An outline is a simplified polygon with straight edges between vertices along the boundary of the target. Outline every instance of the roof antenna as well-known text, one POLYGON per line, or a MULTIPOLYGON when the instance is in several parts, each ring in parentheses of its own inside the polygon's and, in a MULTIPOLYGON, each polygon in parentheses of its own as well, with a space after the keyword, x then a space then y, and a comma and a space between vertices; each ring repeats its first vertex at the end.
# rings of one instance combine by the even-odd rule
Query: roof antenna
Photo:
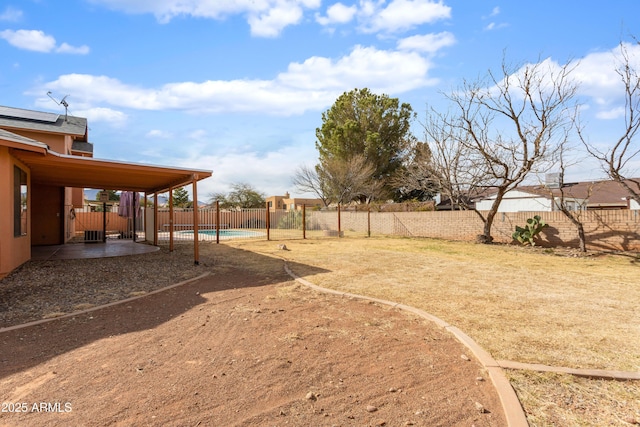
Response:
POLYGON ((57 101, 51 94, 53 93, 50 91, 48 91, 47 94, 56 104, 64 106, 65 110, 65 122, 67 122, 68 114, 68 109, 69 105, 65 99, 71 95, 67 95, 63 97, 61 101, 57 101))

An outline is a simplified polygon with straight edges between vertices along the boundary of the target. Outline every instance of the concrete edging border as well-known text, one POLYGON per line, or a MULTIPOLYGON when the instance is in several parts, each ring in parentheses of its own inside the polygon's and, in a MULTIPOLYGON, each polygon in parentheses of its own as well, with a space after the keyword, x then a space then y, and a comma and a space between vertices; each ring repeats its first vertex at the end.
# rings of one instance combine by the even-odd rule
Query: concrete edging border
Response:
POLYGON ((500 367, 507 369, 536 371, 541 372, 549 372, 573 375, 574 376, 596 379, 617 380, 621 381, 632 380, 640 380, 640 372, 592 369, 579 369, 564 367, 558 367, 539 364, 534 364, 511 361, 499 360, 497 362, 500 367))
POLYGON ((460 330, 435 316, 417 308, 391 301, 324 288, 314 284, 296 275, 289 267, 287 261, 284 261, 284 270, 296 281, 308 287, 317 291, 344 297, 360 299, 375 302, 410 312, 432 322, 451 333, 459 341, 473 353, 486 370, 499 396, 508 427, 528 427, 529 425, 523 409, 515 392, 505 375, 501 367, 486 350, 481 347, 472 339, 460 330))

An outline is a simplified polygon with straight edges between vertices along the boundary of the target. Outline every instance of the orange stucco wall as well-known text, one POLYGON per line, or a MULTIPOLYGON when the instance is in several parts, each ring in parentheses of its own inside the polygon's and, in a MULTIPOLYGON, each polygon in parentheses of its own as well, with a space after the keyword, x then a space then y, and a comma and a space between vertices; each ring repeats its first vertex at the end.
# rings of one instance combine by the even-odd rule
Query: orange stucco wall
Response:
MULTIPOLYGON (((31 220, 27 221, 27 236, 14 237, 13 191, 14 179, 14 165, 18 166, 27 173, 28 183, 29 190, 30 190, 30 173, 28 168, 11 156, 7 147, 0 146, 0 200, 5 202, 0 203, 0 278, 4 276, 14 269, 30 259, 31 255, 30 235, 31 231, 31 220)), ((27 202, 28 210, 31 211, 31 191, 28 192, 28 198, 27 202)))
POLYGON ((52 150, 62 154, 70 154, 71 149, 72 139, 70 136, 55 134, 44 133, 21 129, 10 129, 11 132, 39 141, 48 145, 52 150))

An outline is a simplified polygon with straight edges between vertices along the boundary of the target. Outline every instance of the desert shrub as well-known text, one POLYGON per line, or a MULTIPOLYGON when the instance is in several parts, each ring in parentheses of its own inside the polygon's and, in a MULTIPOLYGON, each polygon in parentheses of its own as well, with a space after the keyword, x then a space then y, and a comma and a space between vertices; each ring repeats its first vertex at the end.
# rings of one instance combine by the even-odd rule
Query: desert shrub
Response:
POLYGON ((529 218, 526 223, 525 227, 516 226, 512 238, 524 245, 530 244, 531 246, 535 246, 535 236, 541 232, 548 224, 538 215, 536 215, 532 218, 529 218))

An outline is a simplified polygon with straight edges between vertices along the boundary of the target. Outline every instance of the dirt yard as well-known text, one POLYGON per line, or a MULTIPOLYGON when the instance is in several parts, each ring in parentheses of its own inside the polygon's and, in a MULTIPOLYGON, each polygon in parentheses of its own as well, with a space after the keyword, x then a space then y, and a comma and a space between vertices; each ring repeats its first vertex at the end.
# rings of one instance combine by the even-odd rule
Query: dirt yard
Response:
POLYGON ((282 272, 258 275, 250 270, 231 265, 221 269, 203 266, 212 275, 179 287, 127 303, 0 334, 0 426, 137 425, 180 426, 504 426, 505 421, 497 395, 486 374, 466 350, 447 333, 420 318, 376 304, 320 294, 299 285, 282 272))

